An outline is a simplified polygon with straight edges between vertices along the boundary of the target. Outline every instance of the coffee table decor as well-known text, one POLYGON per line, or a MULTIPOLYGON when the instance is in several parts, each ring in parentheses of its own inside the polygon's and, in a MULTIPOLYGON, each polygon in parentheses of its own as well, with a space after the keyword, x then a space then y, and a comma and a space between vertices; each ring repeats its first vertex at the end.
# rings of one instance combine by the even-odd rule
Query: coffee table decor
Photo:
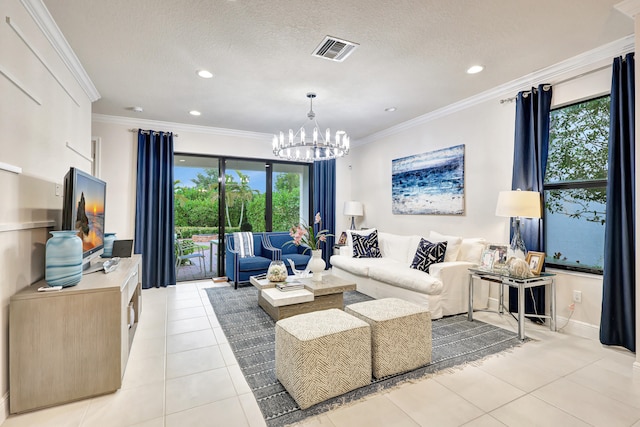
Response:
MULTIPOLYGON (((476 320, 468 322, 465 314, 447 317, 432 321, 432 361, 427 365, 405 373, 374 379, 368 385, 301 410, 276 377, 275 364, 275 322, 257 303, 259 289, 247 284, 234 291, 233 287, 210 288, 206 290, 215 313, 241 369, 255 397, 268 427, 278 427, 297 422, 408 381, 433 375, 439 371, 472 362, 522 344, 515 333, 476 320)), ((371 300, 371 298, 356 291, 344 292, 344 305, 371 300)))

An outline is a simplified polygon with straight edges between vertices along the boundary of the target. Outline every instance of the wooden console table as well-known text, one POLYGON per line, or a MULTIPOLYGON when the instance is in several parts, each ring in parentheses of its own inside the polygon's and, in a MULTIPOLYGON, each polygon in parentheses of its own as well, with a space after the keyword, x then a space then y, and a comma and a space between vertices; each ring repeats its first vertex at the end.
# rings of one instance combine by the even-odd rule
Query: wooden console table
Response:
POLYGON ((37 292, 38 287, 47 285, 43 280, 11 296, 9 325, 10 413, 18 413, 69 402, 114 391, 120 388, 125 370, 130 348, 136 329, 141 311, 141 255, 135 255, 131 258, 123 258, 115 271, 106 274, 101 271, 83 276, 78 285, 51 292, 37 292))

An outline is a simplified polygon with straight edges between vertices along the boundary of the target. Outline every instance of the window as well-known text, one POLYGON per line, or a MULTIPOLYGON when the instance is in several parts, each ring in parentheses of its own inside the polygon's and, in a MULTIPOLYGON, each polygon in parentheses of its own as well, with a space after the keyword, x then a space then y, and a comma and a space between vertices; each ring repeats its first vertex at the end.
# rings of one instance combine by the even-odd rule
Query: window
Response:
POLYGON ((552 110, 551 115, 549 150, 544 187, 545 205, 545 249, 547 265, 559 268, 602 274, 604 251, 604 236, 606 213, 606 196, 610 101, 610 96, 604 96, 552 110))

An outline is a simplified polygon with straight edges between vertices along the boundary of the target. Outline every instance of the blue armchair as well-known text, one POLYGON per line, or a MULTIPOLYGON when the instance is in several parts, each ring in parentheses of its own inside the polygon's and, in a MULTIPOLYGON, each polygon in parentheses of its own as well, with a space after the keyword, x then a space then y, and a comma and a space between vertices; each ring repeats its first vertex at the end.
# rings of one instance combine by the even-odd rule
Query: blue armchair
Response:
POLYGON ((225 260, 226 274, 230 281, 233 281, 236 290, 239 282, 249 282, 249 277, 266 273, 272 260, 279 259, 279 250, 270 247, 266 241, 265 233, 253 233, 254 252, 254 256, 241 257, 239 251, 235 249, 233 232, 226 235, 226 256, 225 260))
POLYGON ((293 274, 290 264, 288 260, 292 260, 298 270, 304 270, 306 267, 311 257, 311 253, 310 249, 304 246, 296 246, 292 244, 287 244, 287 242, 291 242, 292 238, 288 232, 271 232, 265 234, 267 240, 267 244, 272 248, 281 251, 280 256, 287 268, 289 275, 293 274), (306 248, 308 250, 304 253, 306 248))

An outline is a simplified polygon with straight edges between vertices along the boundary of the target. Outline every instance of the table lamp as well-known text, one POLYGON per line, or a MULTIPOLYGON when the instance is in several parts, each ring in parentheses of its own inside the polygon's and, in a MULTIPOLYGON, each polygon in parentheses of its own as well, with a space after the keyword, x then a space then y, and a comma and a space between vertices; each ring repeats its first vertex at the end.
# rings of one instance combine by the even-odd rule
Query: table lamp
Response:
POLYGON ((355 223, 355 216, 363 216, 363 206, 361 202, 355 201, 346 201, 344 204, 344 210, 343 212, 345 216, 351 216, 351 223, 350 230, 356 230, 355 223))
POLYGON ((541 218, 541 197, 539 192, 529 191, 514 190, 512 191, 503 191, 499 193, 496 211, 496 216, 507 217, 513 217, 514 234, 510 244, 509 255, 524 259, 527 253, 526 247, 522 238, 520 227, 520 218, 541 218))

